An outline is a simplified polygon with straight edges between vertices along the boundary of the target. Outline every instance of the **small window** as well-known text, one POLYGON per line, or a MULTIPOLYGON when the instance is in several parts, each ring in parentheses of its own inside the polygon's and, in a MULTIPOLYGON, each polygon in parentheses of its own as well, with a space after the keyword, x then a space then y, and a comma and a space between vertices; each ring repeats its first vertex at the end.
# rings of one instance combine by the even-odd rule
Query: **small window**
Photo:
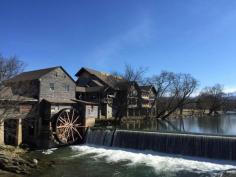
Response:
POLYGON ((65 84, 64 87, 65 91, 68 92, 69 92, 69 85, 65 84))
POLYGON ((56 71, 55 73, 55 77, 58 77, 58 73, 56 71))
POLYGON ((54 91, 54 83, 50 83, 49 86, 51 91, 54 91))

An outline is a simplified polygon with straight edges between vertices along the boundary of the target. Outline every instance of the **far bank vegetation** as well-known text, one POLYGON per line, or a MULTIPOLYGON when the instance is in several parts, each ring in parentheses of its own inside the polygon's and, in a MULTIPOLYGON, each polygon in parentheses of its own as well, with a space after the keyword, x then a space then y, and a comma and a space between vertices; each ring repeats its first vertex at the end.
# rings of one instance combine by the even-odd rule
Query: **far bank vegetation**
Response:
MULTIPOLYGON (((199 87, 200 84, 198 80, 191 75, 187 73, 176 73, 167 71, 163 71, 150 77, 144 77, 147 70, 146 68, 139 68, 135 69, 130 65, 125 65, 124 73, 118 75, 116 71, 115 74, 123 77, 127 80, 131 82, 136 82, 142 85, 152 85, 156 90, 156 95, 152 107, 155 107, 155 118, 160 119, 166 119, 171 117, 176 118, 180 118, 194 116, 194 117, 213 116, 230 112, 236 112, 236 98, 233 94, 224 92, 224 86, 218 83, 212 86, 206 86, 200 90, 199 87)), ((148 112, 146 117, 149 117, 148 112)))

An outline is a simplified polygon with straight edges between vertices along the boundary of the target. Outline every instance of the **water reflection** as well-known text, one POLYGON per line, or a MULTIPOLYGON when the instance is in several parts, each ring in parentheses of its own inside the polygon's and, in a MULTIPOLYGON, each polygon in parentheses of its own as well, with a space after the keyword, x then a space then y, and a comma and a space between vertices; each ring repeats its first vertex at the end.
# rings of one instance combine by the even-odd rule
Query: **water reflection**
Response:
POLYGON ((122 129, 135 130, 157 131, 170 132, 183 132, 200 133, 209 134, 230 135, 236 135, 236 114, 228 114, 226 115, 222 115, 215 117, 204 117, 196 118, 193 117, 181 119, 180 118, 176 119, 156 120, 157 119, 149 120, 131 120, 123 121, 121 127, 122 129))

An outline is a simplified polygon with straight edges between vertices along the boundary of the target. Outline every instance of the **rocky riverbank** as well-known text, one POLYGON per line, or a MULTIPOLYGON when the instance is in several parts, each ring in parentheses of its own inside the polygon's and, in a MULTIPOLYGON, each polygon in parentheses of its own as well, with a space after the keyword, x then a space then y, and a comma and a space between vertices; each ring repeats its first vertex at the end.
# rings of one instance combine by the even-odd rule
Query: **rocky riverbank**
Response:
POLYGON ((15 174, 20 174, 18 175, 14 175, 17 176, 18 176, 30 174, 31 171, 37 167, 37 162, 36 160, 32 160, 26 157, 23 157, 27 151, 19 148, 16 148, 11 146, 7 146, 3 145, 5 146, 0 146, 0 177, 2 173, 5 176, 14 176, 12 173, 15 174), (10 173, 6 173, 9 172, 11 172, 10 173))

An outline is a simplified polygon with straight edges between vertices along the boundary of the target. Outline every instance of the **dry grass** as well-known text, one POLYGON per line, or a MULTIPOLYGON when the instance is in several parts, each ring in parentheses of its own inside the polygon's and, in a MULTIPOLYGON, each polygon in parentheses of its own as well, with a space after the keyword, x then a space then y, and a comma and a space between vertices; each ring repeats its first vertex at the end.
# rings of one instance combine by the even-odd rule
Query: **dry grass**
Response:
POLYGON ((0 154, 4 154, 6 156, 10 158, 18 157, 25 153, 26 151, 20 148, 14 146, 4 145, 0 145, 0 154))

